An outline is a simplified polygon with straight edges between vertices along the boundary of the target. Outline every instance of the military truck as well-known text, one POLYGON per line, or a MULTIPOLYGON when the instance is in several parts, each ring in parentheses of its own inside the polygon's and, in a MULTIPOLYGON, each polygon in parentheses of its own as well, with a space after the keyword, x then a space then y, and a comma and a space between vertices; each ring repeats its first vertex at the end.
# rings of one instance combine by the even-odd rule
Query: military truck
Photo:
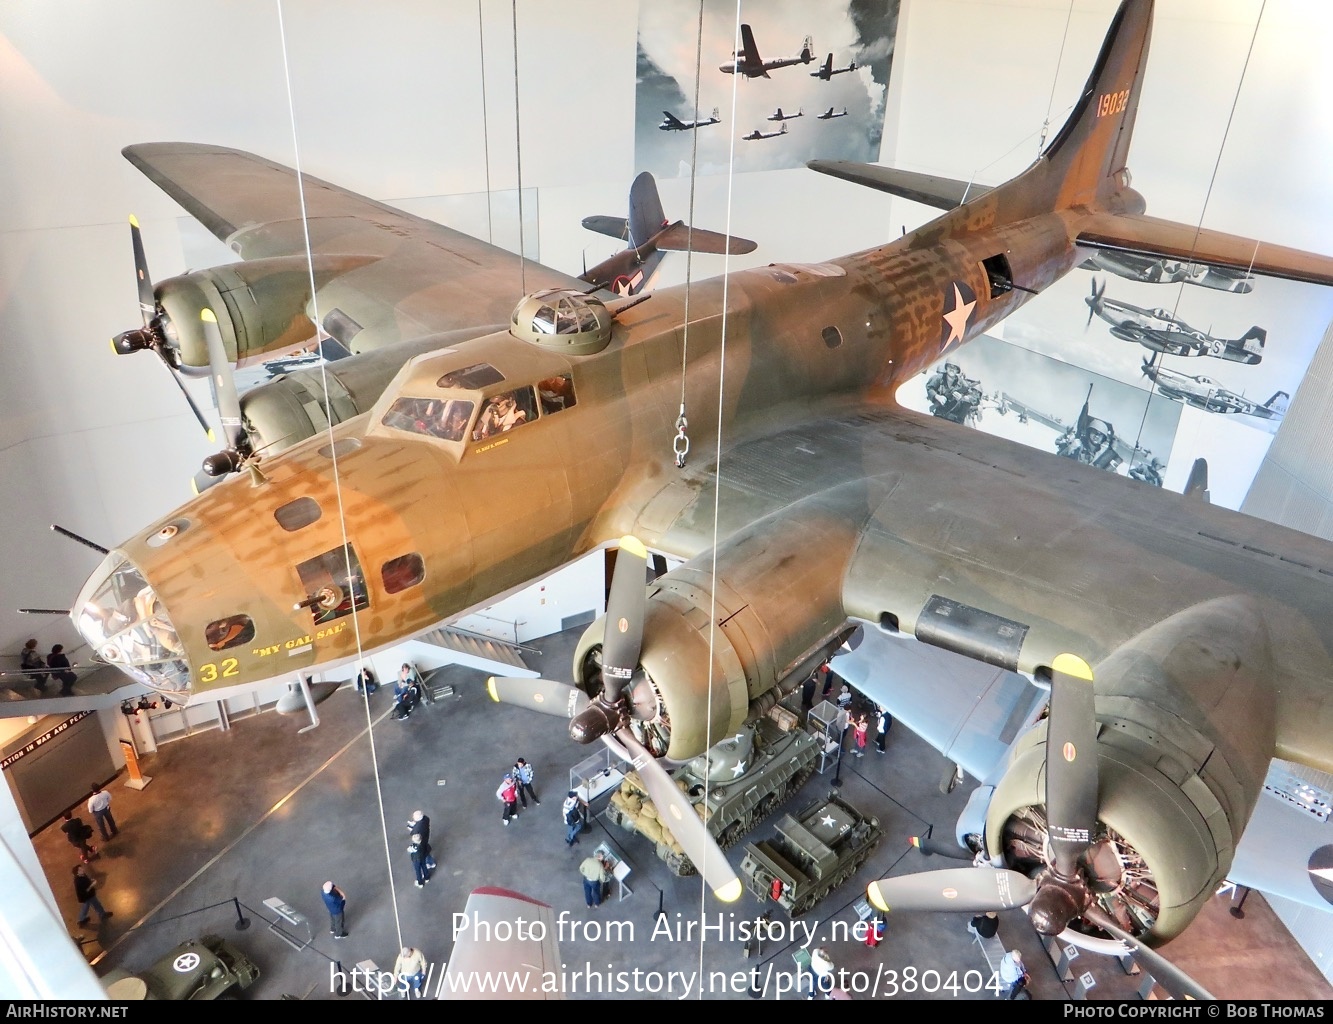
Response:
POLYGON ((806 913, 831 891, 852 876, 876 848, 884 832, 875 817, 865 815, 831 792, 826 799, 810 804, 796 816, 784 815, 777 824, 777 836, 772 839, 747 844, 740 871, 747 888, 761 902, 775 901, 794 918, 806 913))
POLYGON ((249 987, 260 975, 259 968, 239 949, 218 935, 206 935, 200 939, 192 939, 180 944, 147 969, 136 974, 120 969, 111 972, 101 981, 110 999, 123 1001, 144 1000, 213 1000, 249 987))
MULTIPOLYGON (((800 788, 812 774, 819 751, 819 739, 799 729, 797 717, 783 708, 775 708, 776 718, 762 718, 684 765, 675 774, 676 785, 687 793, 711 835, 723 849, 733 846, 800 788)), ((695 873, 694 865, 669 830, 663 825, 636 772, 630 772, 610 800, 605 817, 627 831, 640 833, 655 844, 656 852, 672 872, 683 877, 695 873)))

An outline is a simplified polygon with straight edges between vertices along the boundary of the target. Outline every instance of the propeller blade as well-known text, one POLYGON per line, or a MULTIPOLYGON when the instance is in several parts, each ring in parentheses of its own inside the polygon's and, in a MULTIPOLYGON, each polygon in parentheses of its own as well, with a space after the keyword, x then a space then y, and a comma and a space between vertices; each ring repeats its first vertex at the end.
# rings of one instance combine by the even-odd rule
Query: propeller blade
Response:
POLYGON ((1054 660, 1046 750, 1046 802, 1050 843, 1053 851, 1055 872, 1063 879, 1072 879, 1078 875, 1080 859, 1089 846, 1098 808, 1098 772, 1096 754, 1096 727, 1092 670, 1082 659, 1070 654, 1060 654, 1054 660))
POLYGON ((1111 917, 1094 905, 1087 909, 1083 915, 1086 921, 1104 930, 1130 948, 1138 962, 1176 999, 1192 999, 1214 1001, 1216 997, 1187 974, 1155 950, 1119 928, 1111 917))
POLYGON ((130 223, 138 296, 144 326, 149 327, 156 312, 156 302, 153 284, 148 268, 139 225, 135 216, 130 215, 130 223))
POLYGON ((954 841, 935 838, 930 836, 913 836, 908 840, 912 846, 918 848, 922 854, 927 856, 937 854, 954 859, 965 860, 971 862, 975 857, 974 853, 959 845, 954 841))
POLYGON ((998 911, 1027 905, 1037 891, 1036 882, 1015 870, 968 867, 922 872, 885 878, 869 883, 866 896, 879 911, 946 911, 971 912, 998 911))
POLYGON ((608 601, 602 654, 603 696, 608 702, 615 703, 637 667, 642 646, 646 599, 647 552, 643 544, 632 535, 621 538, 608 601))
POLYGON ((736 873, 683 792, 678 788, 662 766, 637 740, 628 729, 621 729, 613 736, 603 734, 602 739, 610 749, 633 765, 658 812, 660 819, 670 830, 719 900, 730 903, 738 899, 744 888, 736 873))
POLYGON ((242 424, 240 402, 231 366, 214 312, 208 308, 203 308, 200 315, 209 355, 210 369, 217 395, 219 412, 224 435, 231 450, 240 451, 245 436, 242 424))
POLYGON ((194 415, 210 442, 215 442, 215 435, 212 428, 185 386, 179 375, 171 366, 167 365, 168 372, 178 387, 194 415))
POLYGON ((555 716, 572 718, 588 705, 589 699, 581 689, 571 684, 552 680, 516 677, 490 677, 487 681, 487 690, 492 700, 555 716))

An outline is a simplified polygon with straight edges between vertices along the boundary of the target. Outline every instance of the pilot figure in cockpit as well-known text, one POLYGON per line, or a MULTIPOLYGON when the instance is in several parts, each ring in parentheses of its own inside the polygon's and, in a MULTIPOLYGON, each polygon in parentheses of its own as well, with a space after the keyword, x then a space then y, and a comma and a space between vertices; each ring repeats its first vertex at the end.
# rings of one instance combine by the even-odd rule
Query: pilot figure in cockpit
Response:
POLYGON ((1115 452, 1114 444, 1116 437, 1113 426, 1109 422, 1090 416, 1080 432, 1071 426, 1056 442, 1058 454, 1092 466, 1114 472, 1124 460, 1115 452))

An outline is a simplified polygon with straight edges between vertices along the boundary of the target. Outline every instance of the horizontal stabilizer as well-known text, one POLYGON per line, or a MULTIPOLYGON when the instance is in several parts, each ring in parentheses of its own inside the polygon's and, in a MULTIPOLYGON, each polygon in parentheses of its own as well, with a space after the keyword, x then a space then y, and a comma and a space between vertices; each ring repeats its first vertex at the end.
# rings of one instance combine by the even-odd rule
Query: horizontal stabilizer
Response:
POLYGON ((612 237, 623 241, 629 238, 628 218, 602 215, 594 215, 582 219, 582 226, 586 229, 612 237))
POLYGON ((663 231, 655 240, 655 245, 661 250, 682 251, 691 250, 702 253, 742 255, 754 251, 757 247, 757 243, 751 240, 695 227, 692 231, 684 222, 676 222, 663 231))
POLYGON ((810 169, 939 209, 950 210, 991 190, 989 186, 932 175, 901 170, 872 164, 848 161, 814 160, 806 164, 810 169))
POLYGON ((1102 213, 1090 218, 1077 240, 1079 244, 1100 249, 1163 256, 1192 263, 1322 285, 1333 285, 1333 258, 1212 230, 1143 215, 1102 213))

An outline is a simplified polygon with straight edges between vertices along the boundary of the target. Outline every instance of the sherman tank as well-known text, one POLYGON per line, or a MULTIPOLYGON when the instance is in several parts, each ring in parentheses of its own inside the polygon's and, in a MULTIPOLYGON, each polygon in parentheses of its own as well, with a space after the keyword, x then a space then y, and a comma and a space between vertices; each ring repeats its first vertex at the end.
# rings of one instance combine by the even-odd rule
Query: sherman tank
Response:
POLYGON ((796 816, 784 815, 777 824, 777 835, 773 839, 747 844, 741 867, 741 874, 749 891, 762 902, 776 901, 794 918, 806 913, 830 892, 851 877, 877 847, 883 832, 877 819, 863 814, 831 792, 827 798, 809 805, 796 816))
MULTIPOLYGON (((784 708, 772 709, 778 720, 763 717, 675 771, 675 782, 689 797, 714 839, 724 849, 733 846, 800 788, 812 774, 819 751, 819 739, 797 728, 798 718, 784 708)), ((611 799, 604 816, 626 831, 640 833, 655 844, 656 852, 674 874, 683 876, 695 873, 695 867, 668 829, 662 824, 636 773, 631 771, 611 799)))

